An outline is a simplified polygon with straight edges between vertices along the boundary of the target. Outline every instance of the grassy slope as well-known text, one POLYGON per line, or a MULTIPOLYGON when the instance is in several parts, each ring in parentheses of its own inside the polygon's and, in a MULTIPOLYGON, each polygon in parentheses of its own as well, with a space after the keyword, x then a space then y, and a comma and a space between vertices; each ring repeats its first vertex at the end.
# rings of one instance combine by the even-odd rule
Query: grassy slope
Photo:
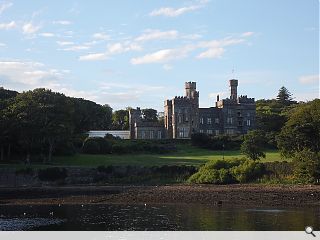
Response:
MULTIPOLYGON (((78 154, 73 156, 69 156, 55 157, 54 163, 58 165, 71 166, 93 166, 106 165, 136 165, 145 166, 168 165, 199 165, 204 163, 209 160, 222 159, 223 151, 212 151, 198 148, 190 146, 186 146, 180 145, 177 152, 168 154, 135 154, 113 155, 96 155, 78 154)), ((282 161, 280 154, 276 151, 269 151, 265 154, 267 155, 266 159, 261 160, 264 162, 267 161, 282 161)), ((239 151, 224 151, 225 159, 239 158, 243 157, 239 151)))

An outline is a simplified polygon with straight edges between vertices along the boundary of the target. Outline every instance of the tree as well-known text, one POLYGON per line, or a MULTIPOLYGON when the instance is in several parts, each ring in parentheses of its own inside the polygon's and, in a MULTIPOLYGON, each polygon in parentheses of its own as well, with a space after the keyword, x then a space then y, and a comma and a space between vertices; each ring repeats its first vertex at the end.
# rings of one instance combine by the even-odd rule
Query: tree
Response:
POLYGON ((294 171, 294 176, 296 180, 297 181, 301 183, 313 183, 318 182, 316 181, 320 179, 320 155, 319 153, 315 153, 307 149, 303 149, 302 151, 298 152, 295 153, 293 157, 294 171))
POLYGON ((62 94, 51 92, 51 90, 41 89, 35 89, 35 90, 22 93, 18 95, 10 108, 11 113, 16 117, 18 125, 20 143, 27 155, 26 161, 29 161, 31 153, 42 153, 47 152, 49 161, 51 161, 53 151, 57 142, 62 141, 66 142, 71 136, 73 129, 72 120, 73 109, 70 100, 62 94))
POLYGON ((301 104, 291 110, 288 114, 288 120, 285 124, 280 133, 277 139, 278 146, 283 156, 290 157, 294 156, 295 153, 307 149, 311 150, 313 152, 318 153, 320 150, 320 99, 316 99, 312 101, 307 103, 301 104))
POLYGON ((113 129, 122 130, 128 130, 129 128, 129 111, 127 110, 116 110, 112 115, 112 127, 113 129))
POLYGON ((244 140, 242 144, 241 145, 241 152, 244 154, 249 158, 253 160, 258 160, 261 158, 265 158, 266 156, 264 152, 263 151, 265 143, 264 136, 263 132, 258 130, 252 130, 254 131, 250 131, 244 136, 244 140))
POLYGON ((142 115, 144 120, 147 121, 156 122, 158 121, 157 110, 153 109, 142 109, 142 115))
POLYGON ((283 86, 279 89, 279 91, 276 100, 284 106, 291 105, 289 104, 293 103, 293 100, 292 95, 289 91, 288 89, 283 86))

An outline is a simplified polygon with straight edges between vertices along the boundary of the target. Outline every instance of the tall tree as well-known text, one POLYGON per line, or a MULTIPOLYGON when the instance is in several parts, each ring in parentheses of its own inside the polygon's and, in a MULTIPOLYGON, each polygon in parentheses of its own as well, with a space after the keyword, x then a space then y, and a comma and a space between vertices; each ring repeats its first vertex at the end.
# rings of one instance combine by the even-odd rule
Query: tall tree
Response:
POLYGON ((142 109, 142 115, 144 120, 146 121, 157 122, 158 120, 157 110, 153 109, 149 109, 151 108, 147 109, 142 109))
POLYGON ((55 144, 59 141, 66 141, 66 139, 70 138, 73 128, 71 120, 72 114, 73 114, 72 105, 68 99, 63 94, 55 93, 45 89, 35 89, 35 90, 22 93, 17 96, 10 110, 17 119, 18 122, 19 136, 20 143, 27 155, 26 161, 29 161, 31 153, 35 152, 41 152, 46 151, 49 161, 51 161, 52 154, 54 150, 55 144))
POLYGON ((319 98, 307 103, 300 104, 291 110, 288 114, 288 120, 285 124, 280 133, 278 137, 278 146, 282 154, 287 157, 292 157, 296 152, 300 152, 304 149, 308 149, 314 152, 318 153, 320 150, 320 102, 319 98))
POLYGON ((264 135, 262 131, 254 130, 253 131, 249 131, 244 137, 244 140, 242 144, 241 145, 241 152, 251 159, 254 160, 258 160, 261 158, 265 158, 266 156, 263 150, 264 148, 265 142, 264 135))
POLYGON ((282 86, 279 90, 276 100, 280 103, 284 106, 285 106, 289 105, 293 103, 293 100, 292 95, 286 87, 282 86))
POLYGON ((128 130, 129 128, 129 114, 128 110, 118 110, 114 112, 113 111, 112 118, 112 128, 118 130, 128 130))

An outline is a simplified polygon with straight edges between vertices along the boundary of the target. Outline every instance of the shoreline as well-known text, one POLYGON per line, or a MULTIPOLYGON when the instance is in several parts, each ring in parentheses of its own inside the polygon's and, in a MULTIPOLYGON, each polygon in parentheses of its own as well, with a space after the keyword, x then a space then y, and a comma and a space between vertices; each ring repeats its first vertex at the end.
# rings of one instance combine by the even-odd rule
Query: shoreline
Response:
POLYGON ((0 188, 0 206, 11 205, 37 205, 74 204, 204 204, 225 206, 268 207, 320 207, 320 185, 272 185, 250 184, 218 185, 198 185, 177 184, 173 185, 147 186, 112 185, 106 186, 58 186, 36 187, 0 188))

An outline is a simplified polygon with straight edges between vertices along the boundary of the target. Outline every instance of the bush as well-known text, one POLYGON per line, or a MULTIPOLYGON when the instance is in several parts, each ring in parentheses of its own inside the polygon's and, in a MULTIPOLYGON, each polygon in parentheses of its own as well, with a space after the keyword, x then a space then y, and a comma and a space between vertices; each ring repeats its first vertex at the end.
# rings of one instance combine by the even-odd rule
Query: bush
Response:
POLYGON ((92 139, 88 139, 84 142, 83 146, 82 151, 83 149, 83 153, 92 154, 99 154, 100 152, 100 147, 99 143, 92 139))
POLYGON ((262 163, 259 163, 251 160, 247 160, 240 165, 232 168, 231 171, 232 176, 239 182, 242 183, 251 182, 257 179, 258 178, 263 176, 264 172, 264 167, 262 163))
POLYGON ((67 176, 67 171, 65 168, 61 168, 55 167, 54 168, 40 169, 38 172, 38 178, 42 181, 51 181, 64 180, 67 176))
POLYGON ((112 153, 112 144, 110 140, 103 138, 95 137, 93 138, 88 138, 84 141, 83 145, 83 149, 82 147, 84 153, 93 154, 108 154, 112 153))
POLYGON ((206 134, 200 133, 196 133, 191 135, 191 141, 192 145, 203 148, 214 150, 234 150, 239 149, 242 142, 242 137, 240 136, 229 136, 225 135, 217 136, 210 136, 206 134))
POLYGON ((305 149, 300 152, 296 152, 293 158, 294 172, 294 177, 296 181, 296 182, 305 184, 308 183, 314 183, 319 182, 320 176, 320 157, 319 153, 315 153, 308 149, 305 149))
POLYGON ((251 182, 255 180, 260 177, 262 177, 264 173, 264 169, 263 164, 255 162, 251 160, 237 159, 229 161, 223 160, 211 161, 202 166, 197 173, 193 174, 188 180, 189 182, 194 183, 201 183, 224 184, 237 183, 251 182))

